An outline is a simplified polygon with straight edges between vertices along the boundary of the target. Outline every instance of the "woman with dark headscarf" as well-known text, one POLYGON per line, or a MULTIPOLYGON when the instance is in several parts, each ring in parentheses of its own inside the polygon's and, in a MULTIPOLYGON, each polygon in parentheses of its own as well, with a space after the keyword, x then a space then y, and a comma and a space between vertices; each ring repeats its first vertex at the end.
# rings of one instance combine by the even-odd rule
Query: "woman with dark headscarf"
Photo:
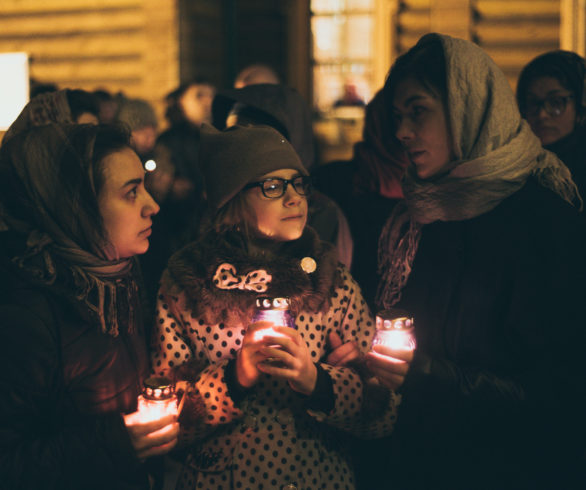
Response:
MULTIPOLYGON (((521 489, 583 488, 584 422, 586 373, 584 369, 586 270, 583 250, 586 244, 579 194, 566 166, 550 152, 546 152, 519 113, 505 75, 479 47, 470 42, 430 33, 394 63, 383 90, 393 121, 393 134, 410 160, 402 184, 405 200, 397 205, 384 228, 379 245, 379 264, 382 277, 377 299, 380 307, 405 309, 414 318, 417 349, 401 390, 402 401, 395 430, 382 454, 384 470, 369 488, 424 489, 436 488, 521 489)), ((371 370, 379 377, 396 371, 396 363, 374 358, 369 361, 371 370)))
POLYGON ((0 481, 9 488, 36 489, 148 489, 150 483, 140 460, 168 451, 175 443, 178 429, 173 415, 144 426, 124 419, 123 414, 135 412, 142 383, 149 371, 134 255, 147 251, 152 217, 159 209, 143 186, 144 170, 136 154, 129 148, 129 134, 115 127, 53 124, 20 131, 8 140, 0 151, 0 343, 3 350, 0 360, 0 481))
POLYGON ((573 52, 557 50, 540 55, 533 60, 522 70, 517 87, 517 100, 521 114, 529 123, 533 131, 539 138, 545 148, 555 153, 569 168, 581 194, 586 192, 586 65, 585 59, 573 52))

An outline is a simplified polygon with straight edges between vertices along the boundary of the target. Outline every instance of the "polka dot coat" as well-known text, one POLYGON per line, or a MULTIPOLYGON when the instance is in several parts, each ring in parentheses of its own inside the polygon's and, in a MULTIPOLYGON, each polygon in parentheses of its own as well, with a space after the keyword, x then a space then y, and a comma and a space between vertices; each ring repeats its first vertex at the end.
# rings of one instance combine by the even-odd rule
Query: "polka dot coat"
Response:
POLYGON ((190 451, 178 482, 178 489, 246 489, 354 489, 353 473, 347 452, 347 432, 366 437, 387 436, 392 430, 400 397, 393 392, 377 417, 365 417, 362 408, 364 381, 352 368, 325 365, 327 337, 333 330, 345 341, 355 341, 362 352, 369 350, 374 330, 373 319, 357 285, 344 267, 340 265, 343 281, 333 294, 331 307, 326 313, 300 312, 295 321, 298 331, 306 342, 312 357, 331 377, 335 399, 334 408, 328 413, 306 410, 304 397, 293 391, 285 381, 263 375, 257 385, 237 404, 230 396, 225 375, 227 365, 240 348, 245 331, 243 326, 229 328, 222 324, 208 325, 185 307, 181 295, 173 297, 160 292, 157 307, 157 322, 154 334, 153 369, 157 375, 166 375, 174 368, 189 361, 198 360, 206 367, 200 372, 195 383, 195 393, 203 413, 194 426, 182 427, 181 442, 190 445, 190 451))

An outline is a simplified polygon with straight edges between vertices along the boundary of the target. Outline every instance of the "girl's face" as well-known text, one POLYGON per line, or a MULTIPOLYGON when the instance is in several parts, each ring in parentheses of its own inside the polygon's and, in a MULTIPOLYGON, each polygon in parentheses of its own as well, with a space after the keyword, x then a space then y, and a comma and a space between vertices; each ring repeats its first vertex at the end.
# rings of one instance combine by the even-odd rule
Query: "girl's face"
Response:
POLYGON ((576 119, 576 107, 573 94, 560 83, 556 78, 547 76, 534 79, 529 85, 525 102, 526 112, 526 118, 533 131, 539 138, 543 145, 551 144, 565 137, 574 131, 576 119))
MULTIPOLYGON (((263 237, 278 241, 290 241, 300 238, 302 234, 307 221, 307 213, 308 209, 307 198, 296 191, 291 183, 287 184, 284 195, 277 198, 264 197, 260 186, 252 187, 246 191, 245 200, 252 213, 250 226, 254 229, 263 237)), ((256 181, 259 182, 273 178, 290 180, 301 175, 297 170, 289 169, 282 169, 265 174, 256 181)), ((278 180, 273 184, 280 185, 278 180)))
POLYGON ((159 211, 159 207, 144 187, 144 169, 136 153, 128 147, 107 155, 102 161, 104 180, 103 186, 98 196, 98 204, 108 238, 118 256, 110 258, 127 258, 137 254, 145 253, 149 246, 148 238, 151 234, 152 216, 159 211))
POLYGON ((405 150, 412 165, 414 165, 419 178, 426 179, 437 175, 446 170, 450 162, 454 160, 453 145, 446 112, 442 101, 423 87, 420 83, 412 79, 405 79, 397 84, 393 100, 393 115, 395 131, 395 135, 405 150))

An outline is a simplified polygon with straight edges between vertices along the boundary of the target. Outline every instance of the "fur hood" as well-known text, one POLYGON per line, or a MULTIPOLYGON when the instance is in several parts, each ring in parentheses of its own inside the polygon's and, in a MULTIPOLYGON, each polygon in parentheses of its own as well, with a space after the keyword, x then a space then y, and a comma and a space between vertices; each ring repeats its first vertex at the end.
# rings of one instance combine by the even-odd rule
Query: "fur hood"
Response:
POLYGON ((291 312, 295 315, 302 310, 319 312, 328 310, 334 290, 341 282, 336 251, 331 244, 321 241, 311 228, 306 228, 303 235, 297 240, 284 243, 275 251, 264 250, 256 253, 251 253, 244 235, 236 230, 223 233, 210 232, 199 240, 190 244, 172 256, 161 280, 161 290, 163 294, 174 296, 198 317, 210 324, 223 323, 229 326, 249 323, 255 311, 255 301, 258 296, 287 297, 291 299, 291 312), (233 266, 237 277, 241 278, 247 275, 254 275, 255 271, 263 271, 272 277, 266 283, 266 292, 238 288, 226 289, 218 286, 219 267, 225 264, 233 266), (308 257, 315 261, 315 271, 309 273, 311 267, 302 267, 302 258, 304 264, 314 264, 308 257))

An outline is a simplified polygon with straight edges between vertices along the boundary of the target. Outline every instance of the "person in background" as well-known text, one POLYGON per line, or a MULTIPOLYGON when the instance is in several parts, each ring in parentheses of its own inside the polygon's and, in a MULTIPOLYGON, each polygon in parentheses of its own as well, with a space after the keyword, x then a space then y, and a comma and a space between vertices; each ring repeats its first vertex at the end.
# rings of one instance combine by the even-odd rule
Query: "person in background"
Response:
POLYGON ((150 251, 140 258, 151 298, 155 301, 158 282, 170 256, 197 236, 200 220, 205 208, 204 187, 203 178, 198 161, 200 130, 202 124, 211 120, 211 106, 216 88, 206 79, 197 79, 182 85, 166 96, 167 105, 166 116, 170 127, 158 136, 154 150, 155 170, 147 174, 145 185, 162 208, 155 220, 150 251))
POLYGON ((114 95, 104 89, 99 89, 92 92, 98 101, 98 108, 99 106, 98 116, 99 122, 105 124, 110 124, 115 123, 117 114, 119 107, 120 100, 124 98, 121 93, 114 95))
POLYGON ((15 133, 0 149, 0 341, 3 351, 0 361, 0 480, 5 488, 70 490, 111 488, 133 490, 152 488, 144 459, 165 453, 175 446, 179 428, 174 415, 147 424, 125 421, 124 415, 135 411, 144 378, 150 373, 139 289, 140 283, 135 255, 146 252, 152 219, 159 208, 143 187, 144 170, 140 161, 130 146, 129 135, 118 127, 53 123, 15 133))
POLYGON ((367 437, 378 437, 392 431, 399 399, 393 390, 401 386, 411 355, 403 353, 394 364, 398 373, 369 417, 362 411, 369 398, 362 375, 353 369, 333 366, 324 362, 328 335, 334 332, 345 341, 353 341, 363 354, 369 350, 374 331, 373 320, 358 287, 344 266, 339 263, 333 246, 319 239, 315 232, 306 226, 310 178, 297 153, 279 131, 267 126, 235 126, 221 132, 208 125, 202 128, 201 161, 212 220, 203 236, 174 255, 162 278, 157 307, 158 317, 153 337, 152 367, 157 375, 171 375, 187 384, 184 407, 180 419, 183 443, 188 455, 178 482, 178 489, 295 488, 354 488, 353 470, 348 457, 350 445, 343 430, 367 437), (288 298, 295 327, 253 319, 256 301, 262 297, 288 298))
MULTIPOLYGON (((255 84, 239 89, 232 89, 219 92, 213 102, 212 115, 214 125, 219 129, 235 124, 246 125, 269 125, 283 134, 295 149, 304 165, 310 172, 316 168, 314 139, 310 111, 302 96, 294 89, 279 84, 255 84)), ((351 267, 353 243, 352 236, 345 216, 337 204, 321 192, 313 192, 309 199, 309 213, 308 224, 316 230, 321 239, 330 242, 337 247, 339 258, 347 267, 351 267)))
POLYGON ((529 123, 533 131, 539 138, 546 149, 555 153, 569 168, 581 194, 586 193, 586 64, 585 59, 573 52, 556 50, 538 56, 522 69, 517 86, 517 100, 521 114, 529 123))
POLYGON ((51 82, 42 82, 36 79, 31 77, 29 81, 29 95, 31 99, 41 94, 46 93, 55 92, 59 90, 58 84, 51 82))
POLYGON ((249 85, 262 84, 280 84, 281 82, 279 77, 273 68, 265 64, 260 63, 256 63, 247 66, 240 71, 237 75, 234 82, 234 88, 239 89, 249 85))
POLYGON ((2 142, 6 142, 18 133, 33 127, 54 123, 60 123, 71 124, 78 123, 97 124, 98 108, 97 102, 91 93, 78 89, 64 89, 39 94, 30 100, 6 132, 2 142))
POLYGON ((366 104, 363 97, 359 95, 356 84, 351 81, 346 81, 343 85, 343 93, 341 97, 334 102, 333 106, 334 108, 341 107, 364 107, 366 104))
POLYGON ((170 127, 158 136, 155 151, 156 170, 150 173, 147 184, 154 196, 160 204, 167 200, 174 201, 183 201, 196 195, 201 197, 203 186, 202 177, 197 162, 199 143, 199 130, 202 124, 211 122, 211 109, 215 91, 214 85, 204 79, 198 79, 182 85, 167 95, 166 100, 167 104, 166 117, 170 127))
POLYGON ((376 303, 382 308, 401 308, 414 318, 417 349, 401 389, 402 403, 394 432, 382 450, 373 446, 374 467, 372 488, 420 489, 439 488, 510 489, 576 489, 584 487, 586 374, 583 359, 586 332, 583 302, 586 287, 585 228, 580 210, 583 204, 566 165, 545 149, 518 112, 507 78, 482 49, 470 42, 438 34, 428 34, 393 64, 384 87, 384 96, 393 119, 393 135, 403 147, 409 162, 402 184, 405 200, 396 205, 380 236, 379 265, 382 277, 376 303))
POLYGON ((123 98, 120 102, 119 109, 116 118, 117 122, 127 125, 131 132, 131 144, 143 163, 153 158, 153 153, 158 133, 158 120, 155 112, 151 104, 144 99, 136 98, 123 98))
POLYGON ((318 166, 313 172, 316 187, 335 201, 341 208, 348 221, 354 245, 351 273, 360 286, 366 300, 372 308, 378 283, 377 262, 378 240, 382 229, 396 203, 403 198, 401 181, 408 162, 401 147, 396 139, 387 137, 392 132, 391 117, 381 88, 366 107, 362 141, 354 145, 353 158, 349 161, 336 161, 318 166))

